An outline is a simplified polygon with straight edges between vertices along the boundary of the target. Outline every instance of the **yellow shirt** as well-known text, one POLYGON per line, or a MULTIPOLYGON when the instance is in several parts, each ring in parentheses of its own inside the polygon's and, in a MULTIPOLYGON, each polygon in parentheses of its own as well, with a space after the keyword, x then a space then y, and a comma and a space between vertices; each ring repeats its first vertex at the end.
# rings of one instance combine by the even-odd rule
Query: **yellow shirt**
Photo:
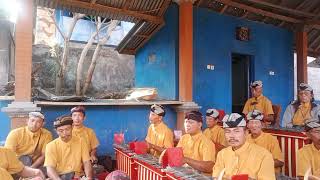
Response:
POLYGON ((4 169, 0 167, 0 179, 3 180, 13 180, 12 176, 9 174, 9 172, 4 169))
MULTIPOLYGON (((173 139, 173 134, 170 128, 168 128, 166 124, 164 122, 160 122, 162 123, 156 125, 152 124, 149 126, 147 135, 145 139, 148 142, 157 146, 165 148, 169 148, 174 146, 173 139)), ((158 152, 152 149, 151 148, 150 153, 155 156, 160 156, 161 153, 158 152)))
POLYGON ((182 147, 184 156, 195 160, 202 161, 211 161, 215 162, 215 146, 212 141, 205 136, 202 132, 200 132, 195 135, 191 136, 190 134, 186 134, 182 136, 177 146, 178 147, 182 147))
POLYGON ((11 174, 15 174, 22 171, 24 167, 24 166, 21 161, 19 161, 14 152, 10 149, 4 147, 0 147, 0 168, 2 168, 9 172, 11 174))
POLYGON ((37 159, 43 153, 45 153, 45 149, 47 144, 51 141, 52 141, 52 137, 51 133, 47 130, 43 128, 41 128, 38 132, 34 133, 29 130, 27 126, 19 128, 18 128, 11 131, 8 135, 5 143, 5 147, 12 149, 16 154, 19 157, 25 155, 29 155, 32 157, 33 161, 37 159))
POLYGON ((265 149, 257 145, 246 142, 240 148, 234 151, 230 146, 226 148, 221 150, 218 154, 216 163, 213 168, 213 172, 212 177, 218 177, 221 171, 225 168, 224 178, 230 178, 234 175, 243 174, 248 174, 249 178, 260 180, 275 180, 274 166, 274 162, 271 153, 265 149))
POLYGON ((87 147, 85 143, 80 138, 76 137, 73 136, 71 140, 67 143, 61 140, 61 138, 58 138, 48 144, 46 149, 44 166, 49 166, 55 168, 58 174, 63 174, 71 172, 75 172, 76 175, 80 175, 82 171, 82 167, 83 163, 90 160, 89 152, 87 147))
MULTIPOLYGON (((272 136, 271 134, 262 132, 260 136, 254 139, 251 135, 249 135, 247 136, 247 140, 249 143, 253 143, 258 145, 266 149, 272 154, 273 158, 282 162, 284 162, 284 160, 279 143, 276 137, 272 136)), ((277 168, 275 169, 276 173, 280 173, 281 172, 281 168, 277 168)))
POLYGON ((86 143, 90 153, 92 149, 94 149, 98 147, 99 146, 99 142, 93 129, 82 126, 83 127, 79 128, 74 127, 72 131, 73 136, 79 137, 80 138, 86 143))
POLYGON ((218 143, 224 146, 228 146, 227 145, 225 137, 223 128, 222 128, 218 125, 213 126, 215 127, 210 128, 206 128, 204 132, 203 133, 204 135, 210 139, 215 143, 218 143))
POLYGON ((309 144, 300 149, 297 154, 298 159, 297 164, 298 168, 297 172, 297 176, 304 176, 304 175, 309 168, 311 168, 312 175, 319 177, 320 177, 320 150, 316 149, 317 148, 313 145, 315 144, 309 144))
POLYGON ((243 110, 242 113, 247 114, 249 114, 247 113, 256 109, 260 111, 266 115, 274 114, 272 107, 272 104, 270 100, 266 97, 262 95, 261 94, 258 98, 254 98, 254 97, 247 100, 246 102, 243 110))
POLYGON ((292 120, 293 125, 300 125, 298 126, 304 125, 304 122, 311 117, 311 103, 303 103, 298 109, 295 113, 292 120))

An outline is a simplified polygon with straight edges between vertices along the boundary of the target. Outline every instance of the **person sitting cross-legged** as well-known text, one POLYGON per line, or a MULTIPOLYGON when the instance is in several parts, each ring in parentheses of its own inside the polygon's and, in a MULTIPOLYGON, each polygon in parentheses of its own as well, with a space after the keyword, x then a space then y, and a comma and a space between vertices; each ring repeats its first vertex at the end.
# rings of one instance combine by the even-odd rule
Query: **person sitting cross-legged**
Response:
POLYGON ((54 127, 59 137, 48 144, 46 150, 45 156, 46 156, 44 165, 47 169, 47 173, 49 177, 54 180, 68 180, 74 178, 78 178, 82 176, 82 168, 83 166, 87 180, 93 179, 93 174, 92 165, 90 159, 89 150, 87 144, 81 139, 77 137, 72 135, 73 125, 72 127, 73 121, 70 116, 62 116, 57 118, 54 122, 54 127))

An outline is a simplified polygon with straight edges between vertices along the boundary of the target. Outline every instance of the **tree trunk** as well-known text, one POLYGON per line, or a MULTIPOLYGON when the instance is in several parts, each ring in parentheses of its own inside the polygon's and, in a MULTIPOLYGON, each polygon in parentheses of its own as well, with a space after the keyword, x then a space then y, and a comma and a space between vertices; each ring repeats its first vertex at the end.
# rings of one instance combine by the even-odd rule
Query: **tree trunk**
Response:
MULTIPOLYGON (((67 58, 69 51, 69 44, 72 34, 72 33, 77 22, 77 21, 85 16, 84 14, 74 13, 74 14, 71 25, 70 26, 67 35, 61 34, 64 39, 64 48, 62 58, 60 62, 59 70, 56 77, 56 86, 55 91, 56 95, 61 95, 63 86, 64 86, 64 81, 67 64, 67 58)), ((59 29, 58 25, 57 28, 59 29)), ((61 33, 63 32, 61 31, 60 31, 61 33)))
POLYGON ((94 38, 97 34, 97 32, 93 33, 85 46, 82 52, 79 60, 78 63, 76 75, 76 95, 79 96, 81 95, 81 83, 83 67, 84 61, 88 52, 88 51, 92 45, 94 40, 94 38))
POLYGON ((91 83, 92 78, 94 70, 95 70, 96 63, 99 55, 100 49, 101 51, 101 45, 99 44, 97 44, 97 46, 94 52, 90 66, 88 70, 84 86, 82 92, 82 93, 84 96, 88 88, 91 83))
POLYGON ((101 46, 105 44, 110 37, 111 34, 114 29, 115 29, 119 22, 118 20, 112 20, 108 29, 106 35, 102 40, 100 43, 99 41, 94 52, 90 66, 88 70, 84 86, 82 92, 82 93, 84 96, 91 83, 92 78, 99 55, 101 48, 101 46))
POLYGON ((58 74, 57 72, 56 83, 55 94, 57 95, 61 95, 63 86, 64 83, 63 83, 65 72, 66 67, 67 63, 67 57, 69 50, 69 41, 64 41, 64 48, 62 58, 60 64, 58 74))

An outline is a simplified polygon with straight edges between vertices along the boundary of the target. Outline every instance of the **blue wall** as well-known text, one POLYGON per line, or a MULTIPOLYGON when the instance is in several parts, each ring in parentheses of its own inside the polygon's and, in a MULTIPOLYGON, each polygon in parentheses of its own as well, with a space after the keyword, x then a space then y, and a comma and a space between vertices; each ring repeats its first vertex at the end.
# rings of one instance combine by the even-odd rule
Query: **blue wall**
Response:
POLYGON ((172 100, 177 99, 178 95, 178 7, 175 5, 171 5, 168 9, 165 15, 165 26, 158 32, 140 49, 136 55, 135 59, 135 87, 154 87, 158 89, 159 97, 165 99, 170 99, 172 100), (154 60, 149 61, 149 57, 154 57, 154 60))
MULTIPOLYGON (((6 113, 0 111, 0 142, 5 141, 8 133, 9 133, 10 129, 10 119, 6 113)), ((12 102, 10 101, 4 100, 0 100, 0 110, 3 107, 8 107, 6 106, 12 102)))
POLYGON ((203 111, 210 107, 214 107, 223 109, 230 114, 232 109, 231 64, 231 53, 235 52, 237 53, 251 55, 253 56, 254 70, 254 79, 262 80, 264 85, 264 95, 268 97, 274 104, 281 104, 283 112, 288 103, 293 99, 293 33, 286 30, 269 25, 238 19, 230 16, 224 16, 202 8, 194 8, 194 72, 193 93, 194 101, 203 107, 203 111), (250 28, 251 38, 250 42, 242 42, 235 39, 235 30, 237 26, 244 26, 250 28), (211 64, 216 67, 213 71, 205 69, 207 64, 211 64), (275 71, 275 76, 269 76, 269 71, 275 71))
MULTIPOLYGON (((113 151, 112 147, 113 141, 113 134, 118 132, 122 130, 125 134, 125 138, 126 142, 130 141, 136 138, 140 140, 144 139, 147 133, 147 129, 149 125, 148 117, 149 115, 150 106, 86 106, 86 116, 85 125, 91 128, 95 131, 100 143, 98 150, 98 155, 106 154, 113 155, 113 151)), ((71 106, 60 106, 58 107, 46 106, 41 108, 44 113, 46 118, 46 128, 50 130, 56 138, 57 135, 53 127, 53 122, 55 118, 61 115, 70 113, 71 106)), ((164 119, 168 126, 173 130, 176 126, 176 115, 175 111, 168 106, 166 106, 167 113, 164 119)))

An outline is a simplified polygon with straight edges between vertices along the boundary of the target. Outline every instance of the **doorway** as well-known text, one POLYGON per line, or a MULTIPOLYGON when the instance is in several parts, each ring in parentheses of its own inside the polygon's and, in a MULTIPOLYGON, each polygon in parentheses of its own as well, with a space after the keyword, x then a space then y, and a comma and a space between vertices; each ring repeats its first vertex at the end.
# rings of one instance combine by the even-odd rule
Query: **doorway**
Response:
POLYGON ((250 55, 241 54, 237 53, 232 53, 232 112, 241 113, 243 109, 244 105, 246 101, 249 97, 250 92, 249 83, 251 82, 253 74, 251 73, 252 71, 252 61, 252 56, 250 55))

